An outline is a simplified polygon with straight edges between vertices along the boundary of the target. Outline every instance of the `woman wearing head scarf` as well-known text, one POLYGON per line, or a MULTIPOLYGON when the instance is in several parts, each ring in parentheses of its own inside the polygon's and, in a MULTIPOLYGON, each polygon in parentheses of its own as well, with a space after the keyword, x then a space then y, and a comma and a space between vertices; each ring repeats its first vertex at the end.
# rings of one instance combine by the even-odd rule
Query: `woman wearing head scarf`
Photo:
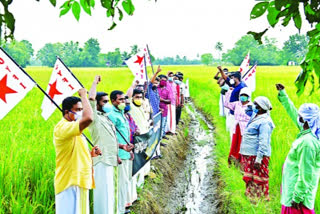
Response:
POLYGON ((239 154, 242 136, 246 127, 251 117, 246 114, 245 109, 249 106, 247 105, 252 105, 252 102, 250 101, 251 93, 250 89, 247 87, 244 88, 242 88, 240 92, 239 101, 232 102, 228 101, 230 100, 230 96, 232 91, 230 90, 226 93, 226 97, 224 102, 224 106, 229 109, 233 111, 234 111, 235 123, 233 130, 234 130, 233 133, 232 142, 228 159, 228 163, 231 164, 233 161, 235 164, 239 164, 241 159, 239 154))
POLYGON ((246 195, 253 203, 257 199, 264 197, 269 201, 269 162, 271 154, 271 135, 274 128, 275 127, 271 118, 269 111, 273 108, 268 98, 260 96, 254 100, 254 105, 250 106, 246 109, 246 113, 251 117, 244 132, 240 149, 242 169, 244 170, 244 174, 243 179, 246 184, 246 195))
POLYGON ((314 214, 314 206, 320 174, 320 112, 319 108, 316 104, 306 103, 300 106, 298 111, 286 93, 282 84, 277 84, 276 86, 279 91, 278 98, 281 103, 294 123, 300 131, 295 141, 293 142, 284 164, 283 168, 282 183, 282 195, 281 193, 282 214, 293 214, 297 213, 314 214))

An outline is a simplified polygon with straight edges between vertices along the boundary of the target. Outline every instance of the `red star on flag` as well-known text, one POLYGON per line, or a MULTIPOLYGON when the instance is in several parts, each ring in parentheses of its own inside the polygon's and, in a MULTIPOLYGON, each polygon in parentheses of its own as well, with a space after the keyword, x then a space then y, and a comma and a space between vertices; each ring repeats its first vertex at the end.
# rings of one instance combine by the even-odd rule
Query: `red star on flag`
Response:
POLYGON ((59 95, 63 94, 61 92, 57 90, 57 80, 52 84, 48 84, 50 85, 50 89, 48 94, 53 100, 55 95, 59 95))
POLYGON ((141 56, 137 55, 137 60, 133 63, 139 63, 137 64, 141 65, 144 58, 145 57, 139 57, 141 56))
POLYGON ((7 86, 7 75, 5 75, 0 81, 0 99, 2 100, 6 103, 7 103, 6 98, 6 94, 18 93, 18 92, 12 89, 7 86))

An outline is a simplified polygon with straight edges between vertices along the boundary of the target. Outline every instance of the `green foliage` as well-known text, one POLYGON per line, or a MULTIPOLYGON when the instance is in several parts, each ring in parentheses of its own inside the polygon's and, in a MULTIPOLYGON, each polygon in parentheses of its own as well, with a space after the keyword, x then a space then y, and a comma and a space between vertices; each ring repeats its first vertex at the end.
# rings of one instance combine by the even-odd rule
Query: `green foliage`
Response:
MULTIPOLYGON (((300 96, 304 91, 305 86, 308 80, 313 84, 313 88, 315 88, 314 75, 320 77, 320 49, 319 45, 320 33, 320 0, 313 0, 309 1, 303 0, 268 0, 263 2, 257 3, 253 8, 251 12, 251 18, 257 18, 264 14, 268 10, 267 18, 270 26, 275 27, 278 22, 281 21, 282 26, 286 27, 292 20, 296 28, 300 31, 302 24, 302 14, 300 12, 299 8, 300 6, 304 9, 304 18, 314 27, 307 34, 309 38, 309 41, 307 46, 307 50, 304 61, 301 63, 302 73, 296 78, 295 84, 297 87, 297 92, 300 96)), ((247 33, 254 35, 255 40, 261 41, 261 38, 268 28, 261 33, 249 32, 247 33)), ((318 83, 318 90, 320 87, 320 80, 318 83)))
MULTIPOLYGON (((279 102, 277 96, 278 93, 275 87, 275 83, 283 83, 286 87, 286 91, 298 109, 301 104, 311 102, 320 105, 320 97, 316 94, 298 97, 295 93, 295 87, 292 83, 299 72, 299 66, 274 66, 270 67, 264 66, 258 66, 256 76, 257 86, 256 91, 252 94, 252 99, 258 96, 265 96, 269 98, 272 104, 273 108, 271 112, 271 116, 276 127, 272 133, 271 148, 272 149, 269 168, 269 174, 270 202, 260 201, 255 205, 250 203, 245 194, 245 183, 242 179, 243 176, 238 168, 228 166, 228 157, 230 149, 230 135, 225 126, 225 118, 219 116, 219 109, 220 89, 212 77, 217 68, 201 66, 196 67, 192 66, 181 68, 186 77, 189 78, 190 89, 190 93, 197 107, 201 109, 206 114, 210 116, 215 127, 215 154, 218 168, 214 169, 221 179, 221 184, 219 193, 223 195, 222 208, 225 209, 219 213, 246 214, 251 214, 280 213, 281 207, 280 198, 280 194, 282 174, 282 167, 291 146, 299 131, 295 126, 283 107, 279 102)), ((320 187, 318 190, 315 205, 315 213, 320 212, 320 187)), ((306 86, 308 90, 312 90, 312 85, 310 81, 306 86)), ((239 67, 228 67, 229 70, 235 70, 239 67)), ((173 67, 172 69, 178 69, 173 67)))
POLYGON ((295 34, 289 37, 288 41, 285 41, 284 46, 282 50, 278 49, 276 45, 277 41, 273 38, 264 37, 264 43, 260 44, 250 35, 246 35, 240 38, 235 44, 234 48, 226 52, 222 57, 224 62, 230 62, 235 65, 240 65, 245 55, 250 51, 250 56, 252 64, 257 61, 259 65, 286 65, 289 61, 293 61, 297 63, 301 61, 305 55, 308 38, 304 35, 295 34))
POLYGON ((99 43, 97 39, 90 38, 86 43, 85 42, 84 48, 80 56, 80 61, 82 62, 82 66, 87 67, 92 67, 97 66, 98 60, 98 56, 100 52, 100 47, 99 43))
POLYGON ((23 41, 13 41, 9 43, 5 43, 3 46, 4 50, 12 57, 16 60, 16 61, 21 67, 25 67, 30 64, 30 61, 34 51, 30 42, 26 40, 21 40, 23 41))
MULTIPOLYGON (((123 9, 127 15, 132 16, 135 10, 134 4, 133 4, 132 0, 100 0, 101 6, 105 9, 107 14, 107 18, 109 18, 113 21, 109 29, 110 30, 114 29, 117 25, 114 19, 117 16, 120 22, 124 18, 123 9), (122 8, 119 7, 121 2, 122 8)), ((9 39, 14 39, 15 21, 14 14, 9 11, 9 6, 12 4, 13 0, 0 0, 0 3, 3 8, 0 13, 0 39, 4 38, 6 42, 9 39)), ((94 9, 96 0, 65 0, 63 4, 59 7, 60 11, 60 17, 68 13, 71 9, 74 16, 77 21, 79 21, 81 12, 81 7, 88 15, 92 16, 92 9, 94 9)), ((56 7, 57 1, 55 0, 48 0, 52 6, 56 7)))
POLYGON ((42 65, 46 66, 53 67, 56 61, 56 57, 61 55, 63 47, 64 46, 60 43, 50 44, 52 43, 46 43, 44 47, 39 50, 37 54, 37 59, 39 59, 41 61, 42 65))
POLYGON ((298 34, 294 34, 296 35, 291 35, 288 40, 284 43, 284 45, 283 49, 287 55, 286 57, 297 63, 299 63, 302 61, 306 54, 307 50, 308 40, 307 36, 298 34))
POLYGON ((213 57, 211 53, 205 53, 207 54, 202 54, 201 57, 201 62, 206 65, 208 65, 212 64, 213 60, 213 57))
MULTIPOLYGON (((196 59, 190 60, 185 56, 181 57, 178 54, 175 58, 173 57, 167 57, 161 58, 163 59, 158 58, 153 61, 155 65, 192 65, 201 64, 201 61, 196 59)), ((151 54, 151 58, 153 57, 151 54)))

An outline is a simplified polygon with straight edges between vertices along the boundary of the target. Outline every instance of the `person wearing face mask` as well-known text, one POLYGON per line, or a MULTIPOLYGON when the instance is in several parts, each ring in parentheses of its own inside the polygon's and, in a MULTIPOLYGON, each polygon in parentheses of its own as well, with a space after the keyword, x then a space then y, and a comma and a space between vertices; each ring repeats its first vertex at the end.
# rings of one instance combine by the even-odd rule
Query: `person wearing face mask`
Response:
MULTIPOLYGON (((131 108, 130 113, 137 126, 139 130, 141 135, 144 134, 149 133, 150 128, 150 116, 144 109, 142 105, 143 105, 143 95, 142 91, 138 89, 134 89, 133 91, 131 103, 130 104, 131 108)), ((150 162, 149 160, 145 166, 134 176, 136 176, 138 180, 137 182, 137 186, 140 187, 144 184, 144 176, 149 173, 150 169, 150 162)))
MULTIPOLYGON (((125 102, 126 106, 124 110, 125 115, 128 121, 130 129, 130 142, 134 147, 134 137, 141 134, 135 122, 130 113, 129 113, 131 109, 130 102, 130 101, 127 95, 125 98, 125 102)), ((127 201, 126 206, 127 208, 131 207, 133 202, 137 200, 137 192, 136 188, 137 182, 137 177, 135 176, 133 177, 132 178, 131 186, 129 189, 127 197, 127 201)), ((130 172, 132 172, 133 166, 133 164, 134 156, 132 152, 131 156, 130 161, 131 159, 130 168, 130 172)))
POLYGON ((168 140, 169 139, 165 136, 166 132, 167 119, 168 109, 168 104, 171 104, 171 95, 167 87, 167 83, 168 77, 164 75, 160 75, 159 77, 160 79, 160 83, 158 89, 158 90, 160 97, 160 108, 162 111, 162 125, 161 123, 162 129, 162 135, 161 137, 168 140))
POLYGON ((174 135, 176 131, 176 98, 177 94, 176 87, 176 83, 174 82, 173 75, 174 75, 173 72, 168 72, 168 77, 167 88, 169 91, 171 99, 171 103, 169 105, 168 103, 168 108, 167 121, 166 130, 165 130, 167 134, 174 135))
POLYGON ((129 124, 124 114, 124 110, 126 106, 125 103, 125 94, 121 91, 116 90, 111 92, 110 97, 113 106, 113 110, 108 114, 109 119, 110 119, 118 130, 116 134, 117 134, 117 138, 119 145, 119 150, 118 155, 120 159, 118 169, 119 180, 118 185, 119 189, 118 210, 120 214, 126 213, 130 213, 130 211, 126 210, 126 206, 128 195, 129 188, 131 188, 132 172, 130 169, 131 159, 133 158, 132 145, 127 145, 130 141, 130 129, 129 124), (122 135, 121 137, 120 132, 122 135))
MULTIPOLYGON (((226 108, 224 107, 225 95, 228 90, 229 90, 229 86, 221 76, 219 78, 220 72, 219 70, 214 77, 215 80, 217 80, 217 83, 221 89, 220 93, 219 106, 219 115, 224 117, 224 116, 228 117, 228 113, 226 108)), ((226 68, 224 68, 223 71, 227 76, 229 76, 228 69, 226 68)), ((227 125, 226 127, 227 131, 229 127, 227 125)), ((228 122, 228 119, 227 120, 228 122)))
POLYGON ((179 75, 175 74, 177 75, 174 75, 174 81, 176 84, 176 125, 178 125, 180 119, 182 108, 182 102, 181 87, 180 88, 181 81, 179 79, 179 75))
POLYGON ((250 101, 251 93, 250 89, 247 87, 241 89, 239 101, 233 102, 229 102, 231 93, 230 89, 227 93, 226 92, 224 106, 229 109, 234 111, 235 123, 235 127, 233 128, 234 132, 233 133, 232 142, 228 159, 229 166, 232 162, 239 166, 241 158, 239 153, 240 149, 242 136, 244 132, 246 126, 250 119, 250 116, 247 115, 245 109, 250 105, 252 105, 252 102, 250 101))
POLYGON ((272 120, 270 116, 270 110, 272 110, 272 106, 268 98, 261 96, 254 99, 254 104, 252 110, 253 112, 249 121, 244 131, 243 135, 240 149, 241 159, 242 168, 244 172, 243 179, 246 184, 246 190, 245 195, 255 204, 261 197, 268 201, 270 200, 269 195, 269 164, 271 153, 271 135, 274 128, 275 127, 272 120))
POLYGON ((101 82, 101 76, 96 76, 89 93, 89 98, 93 113, 93 121, 89 127, 89 130, 92 137, 92 141, 94 145, 99 145, 104 155, 93 158, 95 183, 96 187, 93 192, 94 198, 93 204, 94 208, 94 213, 100 214, 117 213, 117 206, 116 202, 117 196, 117 189, 115 189, 114 183, 119 183, 115 173, 118 169, 118 145, 115 128, 113 124, 106 115, 112 110, 112 105, 109 104, 108 94, 104 92, 96 92, 97 85, 101 82))
POLYGON ((87 98, 87 91, 83 88, 78 91, 80 98, 76 97, 68 97, 63 100, 62 105, 62 111, 63 119, 55 126, 53 136, 56 155, 56 166, 54 182, 55 194, 55 203, 56 213, 62 214, 77 213, 89 213, 89 189, 94 188, 92 157, 96 157, 101 154, 101 150, 96 145, 90 152, 87 144, 81 135, 84 129, 85 129, 93 122, 93 113, 87 98))
POLYGON ((160 80, 157 76, 162 70, 159 65, 156 73, 155 73, 151 79, 150 84, 149 82, 148 92, 146 96, 149 99, 151 107, 152 107, 152 116, 154 116, 159 113, 160 109, 159 110, 160 98, 157 87, 158 87, 160 80))
POLYGON ((315 213, 314 208, 317 191, 319 182, 320 172, 320 111, 319 107, 315 104, 309 103, 302 104, 298 110, 297 110, 285 91, 285 87, 281 84, 276 84, 276 87, 279 92, 278 98, 291 119, 300 132, 297 136, 296 140, 292 143, 290 150, 283 166, 282 179, 282 192, 281 194, 282 214, 296 213, 313 214, 315 213))
MULTIPOLYGON (((247 85, 242 81, 241 80, 241 73, 239 72, 232 72, 228 77, 219 65, 218 67, 217 67, 220 72, 221 76, 229 86, 233 88, 229 101, 232 102, 239 101, 239 94, 242 88, 247 87, 247 85)), ((229 116, 226 118, 228 119, 227 124, 229 125, 229 129, 231 138, 232 138, 232 133, 235 131, 233 130, 234 124, 234 111, 232 110, 229 111, 229 116)))

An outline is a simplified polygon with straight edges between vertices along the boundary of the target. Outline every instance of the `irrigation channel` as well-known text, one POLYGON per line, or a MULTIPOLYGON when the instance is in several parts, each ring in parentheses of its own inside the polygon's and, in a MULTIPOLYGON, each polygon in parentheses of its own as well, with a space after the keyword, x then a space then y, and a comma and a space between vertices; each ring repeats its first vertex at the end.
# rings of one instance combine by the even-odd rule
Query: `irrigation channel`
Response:
POLYGON ((217 181, 214 176, 215 164, 214 150, 213 127, 206 119, 202 113, 196 110, 196 109, 192 103, 186 106, 186 112, 190 115, 191 119, 189 130, 190 142, 187 155, 182 169, 175 179, 175 183, 170 194, 170 200, 165 209, 170 213, 185 213, 187 214, 218 213, 218 207, 219 201, 217 197, 217 181))

